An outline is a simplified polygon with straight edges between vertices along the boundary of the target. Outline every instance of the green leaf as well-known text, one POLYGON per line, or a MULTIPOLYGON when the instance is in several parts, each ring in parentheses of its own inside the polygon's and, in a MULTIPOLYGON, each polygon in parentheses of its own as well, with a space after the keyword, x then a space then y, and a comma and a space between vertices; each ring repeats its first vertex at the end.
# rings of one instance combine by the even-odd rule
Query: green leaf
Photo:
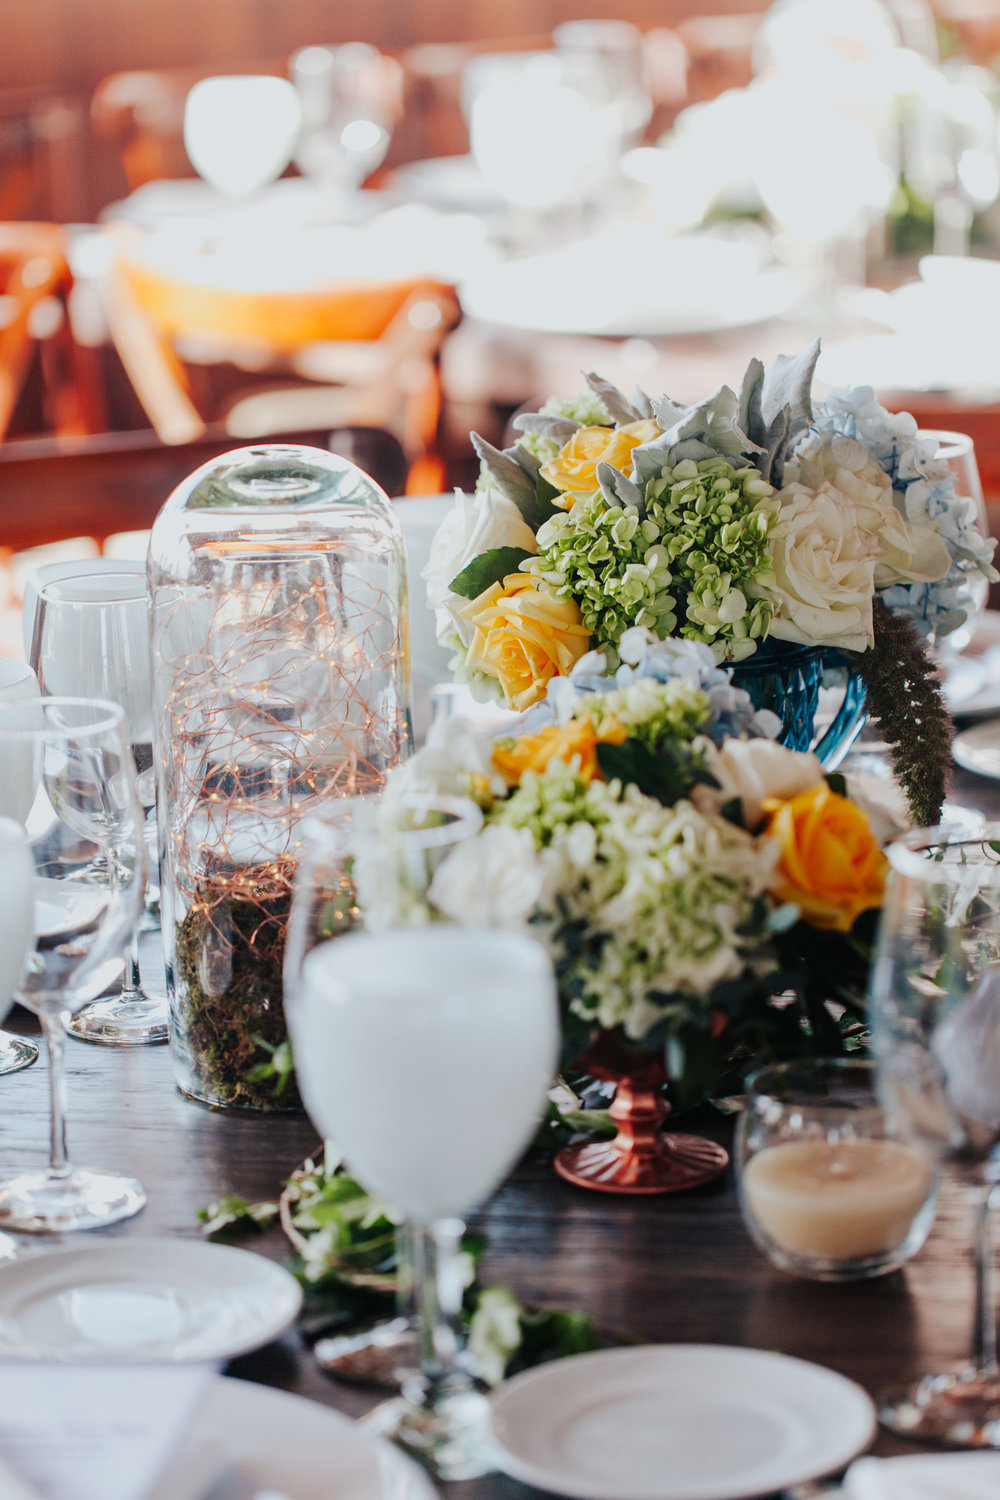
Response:
POLYGON ((203 1225, 202 1233, 209 1238, 237 1238, 248 1232, 263 1232, 272 1226, 278 1216, 278 1204, 273 1202, 260 1202, 251 1204, 241 1197, 229 1194, 223 1196, 197 1214, 203 1225))
POLYGON ((839 772, 832 772, 825 775, 826 782, 831 791, 837 795, 844 797, 848 796, 847 787, 847 783, 843 774, 839 772))
POLYGON ((687 795, 693 785, 702 779, 699 767, 687 747, 664 741, 656 751, 637 738, 630 737, 621 744, 599 743, 597 747, 597 761, 606 780, 618 779, 624 783, 636 785, 641 792, 658 800, 665 806, 671 806, 687 795))
POLYGON ((500 582, 509 574, 518 571, 520 563, 534 555, 524 549, 515 547, 503 547, 490 550, 477 556, 450 582, 449 587, 452 592, 468 599, 475 599, 494 584, 500 582))

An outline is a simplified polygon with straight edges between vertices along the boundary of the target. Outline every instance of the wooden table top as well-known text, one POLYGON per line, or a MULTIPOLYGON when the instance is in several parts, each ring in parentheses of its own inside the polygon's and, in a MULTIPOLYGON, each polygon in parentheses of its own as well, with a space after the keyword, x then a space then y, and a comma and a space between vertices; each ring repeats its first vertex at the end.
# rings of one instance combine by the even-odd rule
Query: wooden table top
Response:
MULTIPOLYGON (((484 1284, 506 1283, 524 1300, 574 1307, 650 1341, 720 1343, 778 1350, 831 1367, 875 1392, 960 1362, 968 1352, 972 1319, 971 1214, 959 1188, 945 1183, 936 1224, 923 1251, 902 1270, 879 1280, 841 1285, 811 1283, 782 1274, 753 1246, 741 1222, 731 1172, 718 1184, 687 1194, 633 1200, 585 1191, 560 1181, 545 1158, 534 1153, 471 1221, 489 1240, 481 1271, 484 1284)), ((252 1200, 274 1198, 282 1180, 317 1147, 316 1133, 305 1116, 267 1116, 215 1111, 184 1099, 172 1084, 167 1048, 111 1049, 71 1041, 68 1045, 70 1160, 136 1175, 148 1190, 148 1206, 137 1218, 102 1233, 112 1236, 200 1235, 196 1212, 226 1191, 252 1200)), ((296 1329, 274 1344, 231 1362, 227 1373, 292 1391, 359 1416, 375 1402, 372 1394, 334 1381, 320 1371, 296 1329)), ((5 1102, 0 1140, 0 1178, 45 1163, 48 1141, 47 1067, 44 1061, 0 1080, 5 1102)), ((524 1500, 540 1493, 501 1476, 446 1487, 449 1500, 524 1500)), ((1000 788, 964 773, 956 775, 955 799, 1000 817, 1000 788)), ((278 1230, 250 1242, 254 1250, 280 1260, 289 1248, 278 1230)), ((159 947, 155 934, 143 943, 146 982, 156 984, 159 947)), ((32 1035, 38 1032, 34 1016, 15 1008, 7 1028, 32 1035)), ((698 1119, 698 1128, 726 1139, 727 1125, 718 1115, 698 1119)), ((884 1454, 914 1449, 881 1434, 873 1451, 884 1454)))

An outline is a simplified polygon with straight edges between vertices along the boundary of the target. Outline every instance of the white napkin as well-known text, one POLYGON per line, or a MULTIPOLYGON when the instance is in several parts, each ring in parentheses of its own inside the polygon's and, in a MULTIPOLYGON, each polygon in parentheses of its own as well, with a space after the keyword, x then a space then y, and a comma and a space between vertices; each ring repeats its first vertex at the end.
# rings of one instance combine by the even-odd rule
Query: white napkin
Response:
POLYGON ((0 1500, 140 1500, 147 1495, 201 1404, 216 1373, 213 1366, 60 1365, 10 1361, 0 1365, 0 1500))
POLYGON ((843 1493, 850 1500, 997 1500, 1000 1495, 1000 1453, 986 1452, 953 1453, 908 1455, 885 1459, 865 1457, 855 1461, 848 1470, 843 1483, 843 1493))

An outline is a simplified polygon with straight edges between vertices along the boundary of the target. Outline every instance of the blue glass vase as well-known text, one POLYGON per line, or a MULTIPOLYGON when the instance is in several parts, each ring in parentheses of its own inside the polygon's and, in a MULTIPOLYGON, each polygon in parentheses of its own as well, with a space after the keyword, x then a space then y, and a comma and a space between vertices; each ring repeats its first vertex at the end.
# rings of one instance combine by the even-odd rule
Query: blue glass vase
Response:
POLYGON ((747 692, 756 707, 770 709, 781 719, 783 727, 777 739, 792 750, 814 751, 827 771, 838 767, 864 725, 865 715, 865 688, 853 657, 834 648, 808 646, 773 640, 762 643, 753 657, 732 666, 732 682, 747 692), (815 722, 825 672, 835 668, 845 675, 844 696, 831 724, 817 737, 815 722))

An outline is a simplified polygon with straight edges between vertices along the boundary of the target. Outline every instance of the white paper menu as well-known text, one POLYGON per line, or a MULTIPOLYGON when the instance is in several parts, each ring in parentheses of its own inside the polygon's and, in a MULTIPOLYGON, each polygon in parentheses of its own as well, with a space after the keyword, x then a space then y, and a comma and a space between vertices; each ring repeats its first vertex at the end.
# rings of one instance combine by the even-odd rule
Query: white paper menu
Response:
POLYGON ((0 1361, 0 1500, 108 1500, 141 1500, 148 1495, 196 1414, 217 1374, 215 1365, 87 1365, 0 1361))

